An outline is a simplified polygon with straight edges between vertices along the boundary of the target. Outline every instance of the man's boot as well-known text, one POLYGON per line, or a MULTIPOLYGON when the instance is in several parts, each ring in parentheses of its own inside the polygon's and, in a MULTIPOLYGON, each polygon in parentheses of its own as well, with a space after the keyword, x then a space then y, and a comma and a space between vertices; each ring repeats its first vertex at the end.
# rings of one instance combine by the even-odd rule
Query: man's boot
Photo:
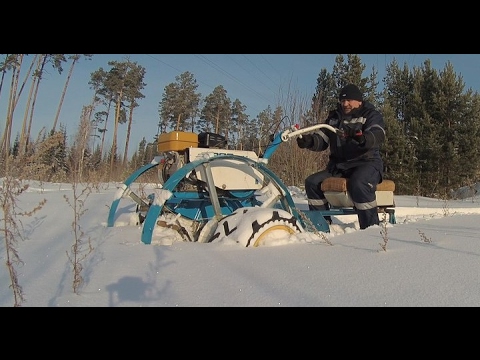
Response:
POLYGON ((365 229, 370 226, 375 225, 379 225, 379 220, 378 211, 377 207, 374 208, 366 210, 358 210, 357 208, 357 212, 360 228, 361 229, 365 229))

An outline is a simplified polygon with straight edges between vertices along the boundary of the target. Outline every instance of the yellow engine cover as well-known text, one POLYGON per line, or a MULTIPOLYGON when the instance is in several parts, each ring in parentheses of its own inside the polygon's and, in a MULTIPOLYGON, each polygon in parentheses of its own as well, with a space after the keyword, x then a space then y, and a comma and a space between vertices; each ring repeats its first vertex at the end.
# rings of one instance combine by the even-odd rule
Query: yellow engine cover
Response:
POLYGON ((157 148, 159 152, 176 151, 183 151, 190 147, 198 147, 198 135, 194 133, 189 132, 177 131, 172 131, 172 132, 160 134, 158 139, 158 143, 157 148))

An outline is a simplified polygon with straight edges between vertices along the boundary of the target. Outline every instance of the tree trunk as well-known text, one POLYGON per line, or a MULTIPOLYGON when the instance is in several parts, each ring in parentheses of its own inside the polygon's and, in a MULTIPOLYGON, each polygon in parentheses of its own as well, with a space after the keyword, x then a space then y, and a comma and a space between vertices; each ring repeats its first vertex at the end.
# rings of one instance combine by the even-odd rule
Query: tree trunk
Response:
POLYGON ((111 155, 110 166, 110 170, 111 174, 113 172, 114 164, 114 160, 117 153, 117 138, 119 121, 120 119, 121 103, 123 92, 123 86, 117 97, 115 114, 114 129, 114 130, 111 155))
POLYGON ((26 141, 25 148, 28 148, 30 136, 31 136, 31 129, 33 120, 33 116, 37 97, 40 84, 43 73, 43 70, 47 60, 47 55, 43 56, 42 64, 37 75, 38 78, 36 84, 35 93, 33 97, 32 105, 30 113, 30 116, 28 128, 26 134, 26 141))
POLYGON ((73 56, 73 61, 69 70, 69 71, 61 96, 60 100, 55 117, 53 125, 51 132, 53 134, 55 131, 58 120, 63 103, 66 92, 68 87, 69 81, 73 72, 74 67, 78 59, 78 56, 73 56))
POLYGON ((124 153, 123 162, 123 167, 125 168, 127 165, 129 141, 131 132, 131 128, 133 117, 133 103, 132 101, 130 105, 129 118, 128 123, 126 136, 124 153))
MULTIPOLYGON (((24 116, 19 142, 19 156, 24 155, 26 151, 26 147, 27 139, 26 137, 28 116, 31 110, 31 105, 33 101, 33 95, 36 84, 38 80, 38 76, 34 76, 30 89, 30 92, 27 99, 27 103, 25 107, 24 116)), ((41 64, 41 57, 39 57, 37 67, 37 73, 40 68, 41 64)), ((38 56, 38 53, 32 61, 31 67, 29 73, 33 67, 33 65, 38 56)))
MULTIPOLYGON (((15 67, 12 71, 12 76, 8 106, 4 132, 2 136, 1 144, 0 148, 5 158, 5 167, 9 163, 7 163, 9 155, 11 136, 13 117, 14 112, 18 98, 16 93, 18 86, 18 81, 20 70, 24 55, 20 53, 18 62, 15 67)), ((22 92, 20 90, 19 94, 22 92)))

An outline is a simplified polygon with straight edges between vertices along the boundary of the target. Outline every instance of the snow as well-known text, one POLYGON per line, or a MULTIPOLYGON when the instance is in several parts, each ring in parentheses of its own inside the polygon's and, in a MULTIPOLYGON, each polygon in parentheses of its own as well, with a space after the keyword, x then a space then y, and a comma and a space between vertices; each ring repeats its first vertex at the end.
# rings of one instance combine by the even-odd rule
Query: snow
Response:
MULTIPOLYGON (((73 199, 72 184, 40 183, 31 181, 29 189, 18 197, 18 206, 24 211, 29 211, 45 198, 47 203, 31 217, 18 217, 22 222, 24 239, 17 242, 16 248, 23 265, 16 266, 18 281, 25 298, 24 307, 464 307, 480 307, 480 236, 480 198, 474 197, 446 201, 414 196, 395 196, 397 223, 360 230, 355 215, 336 216, 330 233, 313 233, 289 234, 285 232, 272 232, 263 247, 246 247, 230 239, 209 243, 179 241, 175 230, 166 228, 155 232, 155 239, 149 246, 141 242, 141 226, 106 226, 110 206, 122 184, 102 184, 88 196, 80 222, 85 238, 90 238, 94 249, 82 262, 82 277, 84 282, 77 295, 73 291, 73 269, 66 253, 71 253, 74 240, 72 225, 75 213, 64 197, 73 199)), ((7 263, 4 235, 2 231, 0 250, 5 270, 0 272, 0 307, 12 307, 14 303, 7 263)), ((289 187, 299 209, 306 209, 305 193, 297 188, 289 187)), ((135 205, 122 198, 119 211, 135 212, 135 205)))

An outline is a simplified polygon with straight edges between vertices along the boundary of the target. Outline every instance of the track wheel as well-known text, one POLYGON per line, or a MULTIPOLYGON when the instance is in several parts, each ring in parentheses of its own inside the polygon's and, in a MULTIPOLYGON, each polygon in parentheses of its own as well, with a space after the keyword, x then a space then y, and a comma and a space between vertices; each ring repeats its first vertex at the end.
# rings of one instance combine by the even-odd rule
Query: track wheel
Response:
POLYGON ((279 209, 252 207, 246 207, 238 210, 219 221, 216 230, 210 240, 210 242, 221 242, 226 241, 231 242, 233 241, 247 247, 251 246, 255 247, 272 244, 279 239, 292 234, 304 232, 303 228, 296 220, 294 216, 285 210, 279 209))

